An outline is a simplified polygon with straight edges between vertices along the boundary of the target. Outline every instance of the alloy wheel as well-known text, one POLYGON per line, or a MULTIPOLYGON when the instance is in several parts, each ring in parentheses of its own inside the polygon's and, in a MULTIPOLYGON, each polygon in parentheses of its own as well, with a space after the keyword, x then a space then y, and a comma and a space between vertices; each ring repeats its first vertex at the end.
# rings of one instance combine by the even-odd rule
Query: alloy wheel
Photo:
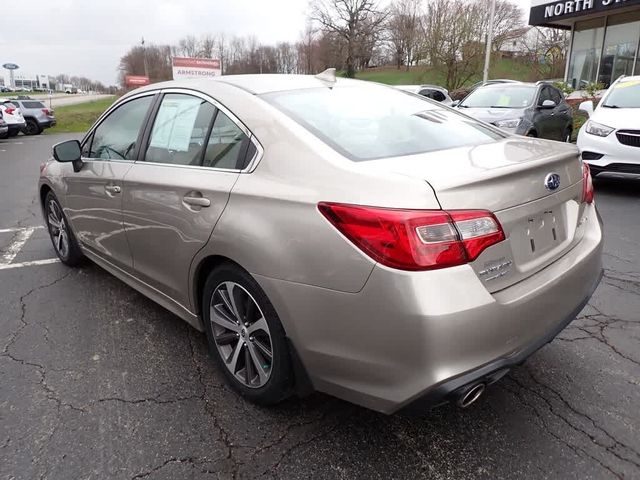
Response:
POLYGON ((261 388, 269 381, 273 364, 273 346, 269 329, 266 319, 257 303, 245 288, 234 282, 228 281, 220 284, 214 290, 210 303, 210 318, 214 340, 219 353, 225 365, 236 379, 245 386, 251 388, 261 388))
POLYGON ((69 250, 69 239, 65 220, 59 206, 55 200, 51 200, 48 205, 48 215, 47 215, 49 231, 55 248, 60 257, 65 258, 68 256, 69 250))

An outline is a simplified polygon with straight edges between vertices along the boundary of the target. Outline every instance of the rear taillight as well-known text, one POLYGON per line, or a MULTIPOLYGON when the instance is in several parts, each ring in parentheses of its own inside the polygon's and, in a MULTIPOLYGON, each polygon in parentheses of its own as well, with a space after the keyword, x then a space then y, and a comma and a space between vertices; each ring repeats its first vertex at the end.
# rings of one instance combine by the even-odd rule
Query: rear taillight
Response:
POLYGON ((45 108, 41 110, 43 111, 42 112, 46 115, 49 116, 51 114, 49 110, 50 109, 45 108))
POLYGON ((7 107, 5 111, 6 111, 7 114, 12 115, 13 113, 16 109, 11 107, 7 107))
POLYGON ((321 213, 348 239, 373 259, 387 266, 403 270, 427 270, 443 268, 467 263, 476 259, 484 249, 505 239, 504 233, 498 221, 491 212, 478 210, 458 210, 454 211, 432 210, 406 210, 320 202, 318 206, 321 213))
POLYGON ((589 204, 593 202, 594 198, 594 189, 589 165, 585 162, 582 163, 583 175, 583 187, 582 202, 589 204))

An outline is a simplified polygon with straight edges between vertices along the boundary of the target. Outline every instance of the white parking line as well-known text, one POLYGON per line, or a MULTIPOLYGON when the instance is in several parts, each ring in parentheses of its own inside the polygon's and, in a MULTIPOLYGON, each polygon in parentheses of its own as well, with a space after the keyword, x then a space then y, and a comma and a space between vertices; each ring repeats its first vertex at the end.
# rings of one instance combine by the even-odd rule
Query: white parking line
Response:
POLYGON ((12 228, 0 229, 0 233, 11 233, 23 230, 26 228, 31 228, 35 230, 45 228, 42 226, 35 226, 31 227, 16 227, 12 228))
POLYGON ((33 233, 35 229, 32 227, 26 227, 26 228, 19 230, 16 235, 14 240, 0 257, 0 266, 11 264, 14 259, 21 250, 33 233))
POLYGON ((50 264, 58 263, 61 261, 57 258, 52 258, 50 259, 38 260, 7 264, 0 264, 0 271, 9 269, 26 267, 31 266, 47 265, 50 264))

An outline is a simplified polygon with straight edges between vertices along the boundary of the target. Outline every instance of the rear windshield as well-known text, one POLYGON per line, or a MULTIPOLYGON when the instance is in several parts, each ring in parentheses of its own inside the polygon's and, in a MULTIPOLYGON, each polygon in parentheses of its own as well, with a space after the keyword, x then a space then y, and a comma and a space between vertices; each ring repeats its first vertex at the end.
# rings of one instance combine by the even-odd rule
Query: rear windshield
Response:
POLYGON ((44 104, 42 102, 34 101, 23 101, 22 104, 24 107, 25 108, 31 109, 32 108, 45 108, 44 104))
POLYGON ((606 97, 602 105, 603 107, 616 108, 640 108, 640 80, 631 80, 629 81, 622 81, 616 84, 606 97))
POLYGON ((264 99, 295 120, 337 151, 353 161, 360 161, 416 154, 470 145, 489 143, 504 137, 496 131, 474 120, 421 98, 390 87, 364 84, 360 85, 328 87, 270 93, 262 95, 264 99))
POLYGON ((532 105, 537 88, 534 86, 520 86, 508 85, 496 85, 480 87, 468 95, 459 105, 460 107, 481 108, 525 108, 532 105))

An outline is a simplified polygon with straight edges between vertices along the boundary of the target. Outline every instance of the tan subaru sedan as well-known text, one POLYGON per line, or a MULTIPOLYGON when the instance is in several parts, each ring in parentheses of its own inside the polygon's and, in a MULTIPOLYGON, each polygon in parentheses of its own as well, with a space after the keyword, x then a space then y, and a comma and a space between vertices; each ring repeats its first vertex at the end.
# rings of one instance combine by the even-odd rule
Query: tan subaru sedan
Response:
POLYGON ((86 257, 206 334, 213 358, 232 387, 251 401, 270 405, 294 394, 321 391, 381 412, 421 411, 450 400, 465 408, 476 400, 488 386, 556 336, 584 307, 601 278, 602 225, 596 210, 590 174, 574 145, 511 135, 423 97, 381 85, 336 78, 329 72, 317 76, 251 75, 155 84, 127 93, 100 117, 81 142, 70 141, 55 145, 52 158, 43 165, 38 189, 48 230, 59 258, 71 267, 86 257))

